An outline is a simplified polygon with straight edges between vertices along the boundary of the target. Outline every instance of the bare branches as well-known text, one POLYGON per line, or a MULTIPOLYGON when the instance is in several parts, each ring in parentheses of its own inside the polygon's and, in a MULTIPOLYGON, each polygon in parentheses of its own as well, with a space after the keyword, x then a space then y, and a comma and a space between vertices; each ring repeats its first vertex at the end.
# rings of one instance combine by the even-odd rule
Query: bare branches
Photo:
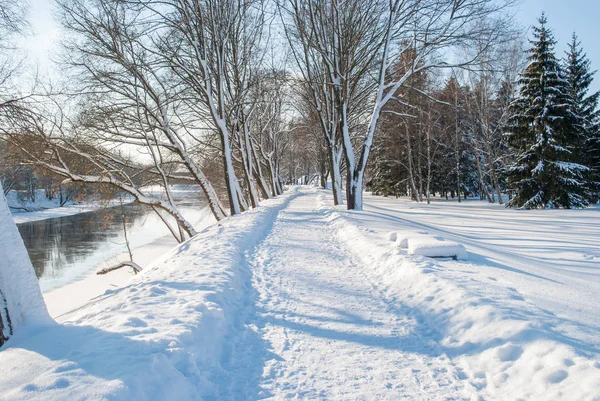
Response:
POLYGON ((362 185, 375 133, 382 110, 410 80, 415 74, 434 68, 462 67, 470 64, 478 55, 469 60, 451 60, 449 50, 478 41, 484 50, 489 44, 496 42, 507 33, 507 20, 502 14, 513 1, 473 0, 435 0, 327 1, 315 0, 307 1, 290 0, 280 3, 280 11, 286 26, 286 34, 294 53, 294 57, 306 82, 312 88, 314 106, 323 121, 321 125, 326 136, 341 141, 347 169, 346 195, 349 209, 362 209, 362 185))

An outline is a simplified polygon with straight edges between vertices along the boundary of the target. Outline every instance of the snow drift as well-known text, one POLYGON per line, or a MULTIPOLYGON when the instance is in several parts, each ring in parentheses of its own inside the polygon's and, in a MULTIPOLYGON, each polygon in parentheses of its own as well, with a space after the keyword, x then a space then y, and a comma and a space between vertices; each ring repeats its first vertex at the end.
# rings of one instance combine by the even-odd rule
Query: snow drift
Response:
POLYGON ((467 260, 467 253, 464 245, 453 241, 448 241, 441 237, 428 235, 424 233, 418 233, 414 235, 400 235, 396 234, 395 236, 390 233, 388 239, 394 238, 394 241, 397 247, 407 249, 408 255, 418 255, 437 258, 451 257, 460 260, 467 260))

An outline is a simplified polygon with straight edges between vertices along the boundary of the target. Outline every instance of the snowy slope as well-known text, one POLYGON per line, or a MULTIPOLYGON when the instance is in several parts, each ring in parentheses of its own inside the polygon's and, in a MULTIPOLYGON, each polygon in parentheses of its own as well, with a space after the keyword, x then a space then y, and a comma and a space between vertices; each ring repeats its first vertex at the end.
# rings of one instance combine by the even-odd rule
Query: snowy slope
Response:
POLYGON ((6 344, 0 353, 0 394, 3 400, 183 400, 216 399, 229 388, 228 376, 221 363, 230 334, 248 329, 236 325, 236 319, 247 302, 249 281, 243 254, 267 233, 277 213, 296 193, 292 191, 280 199, 265 202, 266 206, 211 227, 173 250, 169 259, 145 270, 134 283, 114 291, 109 291, 102 297, 62 318, 62 324, 37 333, 23 333, 6 344))
MULTIPOLYGON (((408 254, 393 241, 411 232, 424 232, 455 241, 461 240, 398 220, 403 207, 381 205, 376 198, 368 198, 366 212, 349 212, 331 207, 330 193, 309 188, 293 189, 280 199, 265 202, 265 206, 212 227, 172 251, 169 257, 148 269, 130 285, 108 293, 62 318, 61 325, 46 330, 21 334, 0 351, 0 400, 235 400, 276 399, 379 400, 600 400, 600 364, 594 342, 574 339, 556 323, 564 319, 549 314, 505 282, 490 280, 489 267, 469 261, 440 261, 408 254)), ((479 254, 470 242, 465 244, 470 256, 479 254)))
POLYGON ((421 204, 405 199, 395 199, 366 195, 366 205, 364 213, 352 215, 352 223, 383 233, 394 231, 401 233, 426 233, 443 237, 466 245, 469 255, 469 263, 450 262, 443 264, 454 271, 453 278, 468 282, 485 297, 487 292, 512 288, 515 297, 522 297, 537 307, 536 319, 542 321, 565 336, 581 342, 582 349, 591 347, 600 354, 600 207, 578 210, 516 210, 475 200, 464 201, 460 204, 455 201, 433 201, 431 205, 421 204))

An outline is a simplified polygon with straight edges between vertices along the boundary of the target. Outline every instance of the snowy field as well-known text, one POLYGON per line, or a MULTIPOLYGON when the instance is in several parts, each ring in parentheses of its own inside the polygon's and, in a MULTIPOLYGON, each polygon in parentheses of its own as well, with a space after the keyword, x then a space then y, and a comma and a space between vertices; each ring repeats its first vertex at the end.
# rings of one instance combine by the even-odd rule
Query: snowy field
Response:
POLYGON ((177 248, 121 288, 112 290, 58 319, 59 325, 31 328, 12 339, 0 352, 0 398, 6 400, 241 400, 270 399, 383 400, 600 400, 600 378, 598 308, 600 245, 597 233, 600 218, 598 209, 579 211, 516 211, 472 201, 458 205, 441 201, 428 206, 401 200, 367 197, 365 212, 349 212, 331 207, 330 193, 309 188, 293 188, 280 198, 264 202, 265 206, 210 227, 177 248), (466 245, 469 261, 438 260, 407 254, 407 250, 396 246, 395 237, 417 234, 435 236, 466 245))

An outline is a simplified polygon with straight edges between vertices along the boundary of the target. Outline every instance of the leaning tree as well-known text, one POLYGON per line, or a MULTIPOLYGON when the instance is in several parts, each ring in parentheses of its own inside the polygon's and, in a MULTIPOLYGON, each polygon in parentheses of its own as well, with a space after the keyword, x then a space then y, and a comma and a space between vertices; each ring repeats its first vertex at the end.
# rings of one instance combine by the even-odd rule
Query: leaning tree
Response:
POLYGON ((374 139, 382 112, 387 104, 400 100, 400 89, 407 86, 412 76, 424 70, 467 66, 477 60, 477 54, 470 60, 459 61, 449 57, 457 47, 469 47, 477 43, 486 47, 504 37, 510 26, 505 11, 515 0, 308 0, 288 0, 278 2, 287 36, 292 48, 300 75, 313 88, 313 107, 323 121, 321 125, 327 140, 334 144, 340 142, 346 169, 346 197, 348 209, 362 209, 363 182, 374 139), (409 67, 400 75, 394 74, 394 68, 401 59, 410 59, 409 67))

